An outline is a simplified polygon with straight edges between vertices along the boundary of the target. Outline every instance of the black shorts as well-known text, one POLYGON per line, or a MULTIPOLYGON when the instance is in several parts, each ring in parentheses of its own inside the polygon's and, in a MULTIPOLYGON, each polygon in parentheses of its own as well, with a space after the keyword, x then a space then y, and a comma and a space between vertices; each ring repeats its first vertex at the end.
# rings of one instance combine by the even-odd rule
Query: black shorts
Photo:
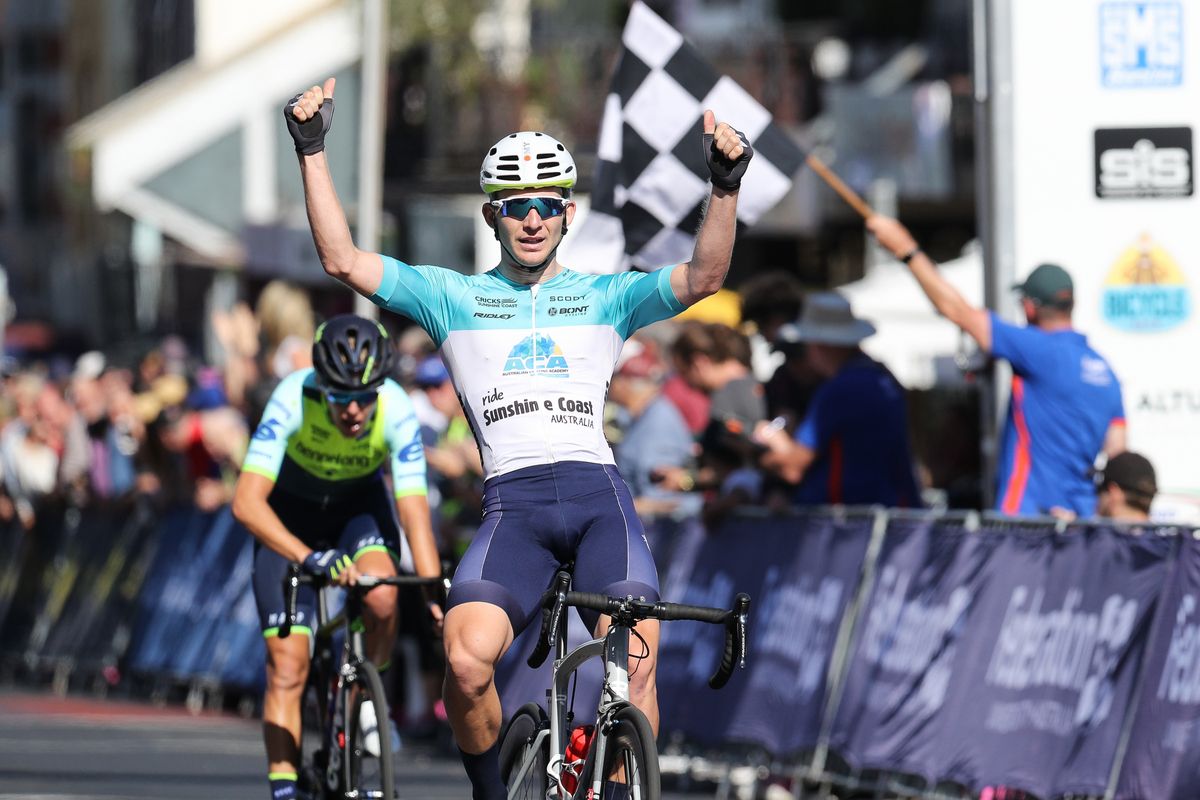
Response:
MULTIPOLYGON (((269 503, 288 530, 309 546, 318 550, 337 547, 356 559, 367 552, 388 552, 397 560, 401 550, 399 528, 392 499, 385 485, 380 481, 344 500, 324 506, 311 503, 297 496, 279 490, 270 494, 269 503)), ((256 540, 253 585, 261 626, 265 637, 275 636, 286 615, 283 583, 290 561, 256 540)), ((316 616, 316 598, 312 588, 301 586, 298 595, 296 623, 291 631, 311 635, 316 616)))

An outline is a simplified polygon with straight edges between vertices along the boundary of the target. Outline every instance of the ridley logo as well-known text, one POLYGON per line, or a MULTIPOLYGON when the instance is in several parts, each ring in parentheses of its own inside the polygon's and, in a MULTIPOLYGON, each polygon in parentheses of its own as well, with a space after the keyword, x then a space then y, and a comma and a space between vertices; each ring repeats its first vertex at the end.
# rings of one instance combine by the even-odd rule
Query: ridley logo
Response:
POLYGON ((476 318, 490 319, 507 320, 513 318, 516 314, 506 313, 495 313, 475 312, 473 316, 476 318))
POLYGON ((1099 129, 1095 131, 1096 197, 1103 199, 1161 198, 1191 197, 1193 193, 1192 162, 1192 130, 1188 127, 1160 128, 1099 129))

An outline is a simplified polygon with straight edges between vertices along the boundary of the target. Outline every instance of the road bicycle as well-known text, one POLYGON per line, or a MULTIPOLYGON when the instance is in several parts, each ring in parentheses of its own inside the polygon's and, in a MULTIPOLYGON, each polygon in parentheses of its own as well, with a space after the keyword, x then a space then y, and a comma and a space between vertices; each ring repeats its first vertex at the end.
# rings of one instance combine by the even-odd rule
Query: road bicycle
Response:
POLYGON ((567 569, 561 569, 543 599, 542 627, 536 647, 527 662, 536 669, 553 649, 556 655, 545 709, 537 703, 526 704, 511 718, 502 735, 500 750, 501 773, 508 787, 508 800, 603 800, 614 794, 634 800, 660 800, 660 776, 655 738, 647 717, 629 701, 629 644, 638 620, 692 620, 725 626, 725 645, 722 660, 708 684, 717 690, 726 684, 735 666, 745 666, 749 595, 738 593, 730 610, 569 591, 571 576, 567 569), (583 663, 596 656, 604 659, 604 676, 595 725, 572 729, 573 711, 568 704, 568 686, 573 675, 583 663), (570 607, 589 609, 611 617, 612 623, 606 634, 567 651, 565 610, 570 607), (611 787, 605 795, 605 783, 625 785, 611 787))
POLYGON ((443 593, 450 583, 446 579, 411 576, 360 576, 355 585, 345 587, 345 603, 339 611, 331 614, 329 597, 322 589, 333 584, 329 577, 305 574, 298 563, 291 564, 284 580, 287 615, 277 635, 287 637, 296 623, 299 586, 306 585, 314 588, 317 600, 317 620, 312 636, 311 663, 305 696, 315 695, 315 725, 310 729, 316 745, 303 748, 299 778, 300 787, 316 800, 392 800, 396 797, 391 752, 389 710, 379 670, 366 658, 362 603, 367 593, 378 586, 436 587, 443 593), (378 757, 370 753, 366 738, 374 734, 374 750, 378 757), (365 706, 369 702, 366 725, 360 724, 365 706))

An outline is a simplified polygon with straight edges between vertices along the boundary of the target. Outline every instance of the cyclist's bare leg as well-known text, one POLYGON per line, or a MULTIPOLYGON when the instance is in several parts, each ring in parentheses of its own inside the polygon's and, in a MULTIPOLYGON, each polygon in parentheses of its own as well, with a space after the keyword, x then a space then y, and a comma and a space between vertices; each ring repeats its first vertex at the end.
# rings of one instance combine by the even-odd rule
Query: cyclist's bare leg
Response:
POLYGON ((266 684, 263 713, 264 741, 271 773, 297 773, 300 760, 299 746, 302 720, 301 699, 306 683, 309 666, 309 637, 305 632, 295 631, 287 638, 267 637, 266 684))
MULTIPOLYGON (((649 721, 656 736, 659 728, 659 717, 656 682, 656 667, 660 633, 660 624, 658 620, 644 620, 638 622, 635 630, 645 641, 644 648, 639 638, 631 633, 629 645, 629 685, 631 702, 643 712, 649 721), (649 650, 644 658, 636 658, 649 650)), ((610 618, 602 615, 596 626, 595 634, 598 638, 609 628, 610 618)))
POLYGON ((498 737, 502 714, 500 701, 494 682, 495 666, 514 640, 512 626, 505 611, 497 606, 481 602, 469 602, 450 608, 445 617, 444 638, 447 668, 444 690, 444 699, 447 715, 459 748, 470 754, 481 754, 495 744, 498 737))
MULTIPOLYGON (((366 646, 368 659, 378 666, 388 664, 396 636, 398 621, 397 611, 398 589, 392 586, 379 586, 366 593, 364 600, 364 621, 366 628, 366 646)), ((386 552, 373 550, 361 554, 355 560, 355 565, 361 574, 387 578, 396 574, 391 556, 386 552)))

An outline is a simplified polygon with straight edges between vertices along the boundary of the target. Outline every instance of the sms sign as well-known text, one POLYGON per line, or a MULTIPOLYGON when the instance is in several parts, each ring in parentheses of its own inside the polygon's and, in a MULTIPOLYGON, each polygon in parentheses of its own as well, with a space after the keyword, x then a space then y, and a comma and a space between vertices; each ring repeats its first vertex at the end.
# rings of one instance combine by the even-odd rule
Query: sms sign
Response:
POLYGON ((1169 87, 1181 85, 1183 75, 1183 11, 1181 2, 1108 2, 1100 5, 1100 56, 1102 85, 1109 88, 1169 87))

